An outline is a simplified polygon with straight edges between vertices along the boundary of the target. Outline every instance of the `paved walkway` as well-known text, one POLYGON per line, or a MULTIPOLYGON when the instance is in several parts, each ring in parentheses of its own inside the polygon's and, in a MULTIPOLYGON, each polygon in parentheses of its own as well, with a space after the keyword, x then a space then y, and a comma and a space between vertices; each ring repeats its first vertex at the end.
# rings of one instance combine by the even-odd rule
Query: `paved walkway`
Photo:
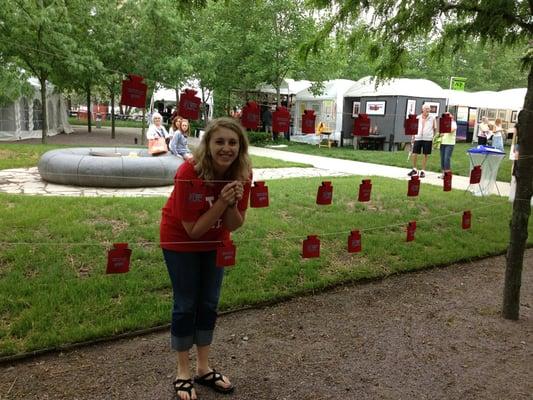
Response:
MULTIPOLYGON (((404 168, 332 158, 290 152, 269 148, 263 148, 250 146, 250 154, 276 159, 311 164, 313 168, 254 169, 254 180, 282 179, 300 177, 339 176, 357 175, 364 176, 380 176, 404 180, 408 180, 407 173, 409 168, 404 168)), ((44 182, 40 177, 37 167, 16 169, 0 170, 0 192, 16 194, 41 195, 90 196, 116 196, 123 197, 166 196, 171 192, 172 186, 124 189, 84 187, 61 185, 44 182)), ((469 177, 454 176, 452 185, 454 189, 465 190, 469 187, 469 177)), ((505 197, 509 195, 510 183, 498 182, 491 192, 505 197)), ((424 184, 442 186, 443 182, 438 177, 438 173, 427 172, 426 177, 422 180, 424 184)), ((190 138, 189 141, 192 146, 197 142, 198 138, 190 138)))

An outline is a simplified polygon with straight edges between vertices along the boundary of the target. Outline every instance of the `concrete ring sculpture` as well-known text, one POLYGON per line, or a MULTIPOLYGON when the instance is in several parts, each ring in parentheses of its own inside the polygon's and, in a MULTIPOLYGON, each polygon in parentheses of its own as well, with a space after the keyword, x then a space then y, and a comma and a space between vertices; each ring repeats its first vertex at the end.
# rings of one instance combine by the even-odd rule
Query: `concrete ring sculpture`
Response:
POLYGON ((51 150, 41 156, 38 166, 39 172, 43 180, 54 183, 81 186, 123 188, 165 186, 173 184, 176 170, 183 161, 182 157, 176 157, 169 152, 162 155, 154 156, 148 154, 147 150, 138 148, 101 147, 97 148, 71 148, 51 150))

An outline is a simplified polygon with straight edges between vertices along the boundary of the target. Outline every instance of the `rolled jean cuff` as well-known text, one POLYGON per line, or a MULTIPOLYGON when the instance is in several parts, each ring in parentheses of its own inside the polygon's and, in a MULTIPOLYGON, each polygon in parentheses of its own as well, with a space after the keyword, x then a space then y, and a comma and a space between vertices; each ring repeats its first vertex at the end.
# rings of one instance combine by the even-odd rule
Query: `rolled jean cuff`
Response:
POLYGON ((194 343, 198 346, 206 346, 211 344, 213 340, 213 330, 199 330, 195 332, 195 336, 191 336, 179 337, 171 334, 171 346, 173 350, 180 351, 187 351, 191 349, 194 343))
POLYGON ((178 337, 174 335, 171 334, 171 345, 172 349, 180 352, 189 350, 192 348, 194 340, 193 341, 193 336, 178 337))

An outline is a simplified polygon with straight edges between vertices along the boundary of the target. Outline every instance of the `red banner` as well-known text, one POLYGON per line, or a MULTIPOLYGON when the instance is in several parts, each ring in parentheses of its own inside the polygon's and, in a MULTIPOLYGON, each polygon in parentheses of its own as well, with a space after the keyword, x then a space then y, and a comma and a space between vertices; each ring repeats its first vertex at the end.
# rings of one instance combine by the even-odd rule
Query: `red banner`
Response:
POLYGON ((145 108, 146 100, 147 85, 143 83, 143 77, 135 75, 129 75, 129 79, 122 81, 122 85, 121 98, 120 104, 125 105, 131 106, 139 108, 145 108))

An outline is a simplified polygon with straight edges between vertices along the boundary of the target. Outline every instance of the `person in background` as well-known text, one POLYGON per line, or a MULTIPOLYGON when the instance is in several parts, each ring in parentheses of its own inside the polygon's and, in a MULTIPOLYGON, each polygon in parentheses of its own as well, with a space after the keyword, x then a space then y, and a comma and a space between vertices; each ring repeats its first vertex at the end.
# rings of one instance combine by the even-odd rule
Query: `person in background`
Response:
POLYGON ((170 143, 170 149, 171 153, 177 156, 181 156, 184 160, 188 160, 194 157, 193 156, 188 146, 188 140, 187 140, 190 131, 189 122, 187 119, 181 118, 179 128, 174 131, 174 135, 170 143))
POLYGON ((180 129, 180 127, 182 119, 183 118, 178 115, 177 115, 173 118, 171 126, 169 130, 169 143, 168 143, 170 146, 170 142, 175 135, 180 129))
POLYGON ((499 118, 497 118, 493 126, 492 133, 492 146, 499 150, 504 151, 503 136, 504 132, 503 134, 502 120, 499 118))
POLYGON ((428 157, 431 154, 433 141, 433 137, 436 132, 436 120, 434 116, 430 114, 431 105, 425 104, 422 107, 422 112, 418 117, 418 132, 415 136, 412 151, 412 170, 407 174, 410 176, 418 175, 417 164, 418 155, 423 154, 424 156, 422 162, 422 169, 419 175, 420 178, 424 178, 428 157))
POLYGON ((451 133, 441 133, 440 155, 442 175, 439 175, 439 178, 443 178, 445 172, 451 172, 451 159, 454 147, 456 142, 456 138, 457 124, 452 114, 450 113, 450 117, 452 118, 451 127, 451 133))
POLYGON ((156 139, 161 137, 166 139, 169 135, 166 129, 163 125, 162 115, 158 112, 154 112, 151 117, 151 123, 147 131, 146 136, 147 140, 156 139))
POLYGON ((488 138, 490 135, 490 130, 488 118, 484 115, 481 122, 478 127, 477 140, 478 138, 478 145, 487 145, 488 138))
POLYGON ((173 304, 171 330, 171 348, 177 351, 177 371, 173 386, 177 398, 181 400, 196 399, 194 384, 204 385, 217 392, 231 393, 235 387, 226 376, 211 368, 208 358, 217 316, 217 310, 224 269, 216 267, 216 250, 222 241, 230 239, 230 233, 243 225, 249 197, 252 175, 251 163, 248 153, 248 142, 243 128, 238 121, 232 118, 225 117, 213 120, 208 124, 199 146, 195 150, 194 159, 183 162, 176 173, 174 189, 162 210, 162 217, 160 225, 160 243, 173 289, 173 304), (203 184, 204 193, 200 209, 192 210, 184 200, 190 193, 191 181, 199 181, 203 184), (196 377, 191 377, 189 353, 194 344, 197 350, 196 377))
POLYGON ((263 123, 264 131, 272 136, 272 139, 274 139, 272 131, 272 112, 269 106, 266 106, 264 111, 262 115, 262 119, 263 123))

